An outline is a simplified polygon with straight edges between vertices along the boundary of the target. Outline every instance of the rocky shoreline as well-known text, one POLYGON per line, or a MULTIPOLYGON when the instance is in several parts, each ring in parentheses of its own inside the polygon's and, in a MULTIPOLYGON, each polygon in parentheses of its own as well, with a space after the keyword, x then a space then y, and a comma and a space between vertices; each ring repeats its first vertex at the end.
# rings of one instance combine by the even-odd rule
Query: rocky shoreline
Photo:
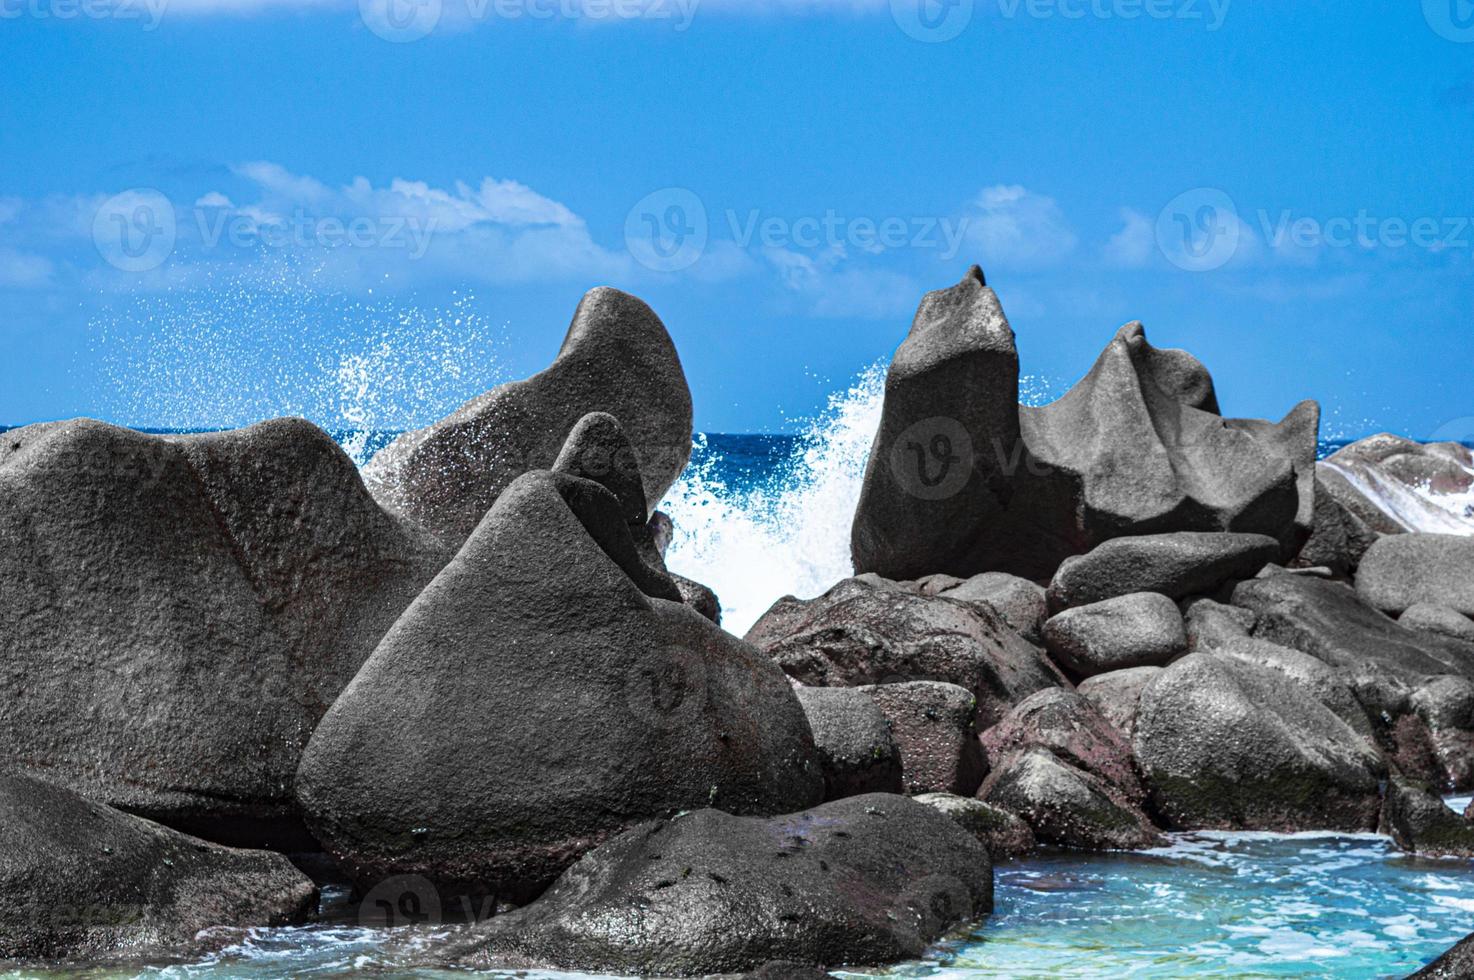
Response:
MULTIPOLYGON (((781 975, 905 960, 992 910, 993 863, 1041 847, 1133 851, 1185 830, 1383 832, 1410 854, 1474 858, 1474 820, 1443 805, 1442 794, 1474 789, 1474 537, 1417 533, 1363 488, 1385 484, 1464 493, 1474 480, 1470 449, 1375 436, 1317 462, 1319 406, 1305 401, 1280 422, 1222 418, 1210 373, 1187 352, 1153 349, 1139 323, 1122 328, 1076 388, 1043 409, 1018 405, 1018 352, 1001 301, 975 267, 955 286, 927 294, 893 364, 851 540, 856 574, 815 599, 782 598, 740 639, 720 629, 720 597, 665 568, 669 521, 655 509, 691 454, 692 401, 674 345, 656 314, 639 299, 602 287, 584 297, 555 364, 390 445, 361 474, 326 434, 300 419, 201 436, 149 436, 86 419, 30 426, 0 434, 0 718, 9 758, 0 786, 1 959, 23 962, 156 961, 210 945, 213 929, 303 922, 327 866, 352 880, 365 924, 412 927, 396 942, 425 966, 562 968, 666 976, 781 975)), ((1469 976, 1467 943, 1425 975, 1469 976)))

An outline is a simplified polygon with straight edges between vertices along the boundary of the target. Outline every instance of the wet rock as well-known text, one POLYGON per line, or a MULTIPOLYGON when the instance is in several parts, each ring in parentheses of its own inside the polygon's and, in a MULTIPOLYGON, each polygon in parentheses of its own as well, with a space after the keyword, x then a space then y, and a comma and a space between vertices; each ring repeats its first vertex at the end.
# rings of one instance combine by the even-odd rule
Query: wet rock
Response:
POLYGON ((1088 677, 1117 670, 1143 666, 1162 666, 1186 649, 1187 640, 1182 616, 1174 602, 1165 596, 1153 593, 1138 593, 1070 609, 1056 615, 1045 624, 1044 639, 1049 653, 1060 666, 1077 677, 1088 677))
POLYGON ((1180 532, 1168 534, 1114 538, 1084 555, 1067 558, 1055 574, 1048 591, 1049 608, 1054 612, 1137 593, 1158 593, 1177 599, 1213 593, 1228 582, 1251 578, 1267 564, 1279 558, 1280 542, 1264 535, 1180 532))
POLYGON ((477 969, 522 964, 628 975, 685 976, 740 972, 776 959, 802 965, 833 963, 862 966, 915 958, 949 929, 987 915, 992 908, 992 869, 985 846, 936 809, 897 796, 870 795, 829 803, 810 811, 767 819, 738 817, 710 809, 636 827, 583 857, 535 904, 479 924, 452 939, 443 956, 448 963, 477 969))
POLYGON ((841 582, 820 598, 808 601, 782 599, 751 628, 746 639, 771 655, 787 674, 805 685, 820 687, 856 686, 927 680, 956 684, 975 695, 980 728, 991 726, 1014 704, 1038 690, 1062 684, 1065 680, 1036 647, 1023 640, 991 607, 947 598, 923 596, 884 582, 858 578, 841 582))
POLYGON ((1410 976, 1407 980, 1467 980, 1474 975, 1474 934, 1460 942, 1420 971, 1410 976))
POLYGON ((1447 607, 1466 616, 1474 615, 1474 537, 1455 535, 1414 533, 1386 537, 1372 545, 1364 557, 1356 576, 1356 590, 1369 604, 1387 613, 1399 614, 1418 604, 1431 603, 1447 607))
POLYGON ((237 431, 185 436, 151 436, 84 419, 8 431, 0 448, 0 732, 10 758, 31 771, 97 800, 220 842, 298 850, 316 847, 302 827, 290 786, 302 752, 317 722, 405 607, 450 555, 382 510, 367 493, 352 462, 327 434, 303 420, 281 419, 237 431))
POLYGON ((1035 746, 1002 759, 977 793, 983 801, 1018 815, 1030 826, 1040 844, 1096 850, 1130 850, 1158 846, 1163 840, 1143 814, 1121 799, 1118 793, 1100 778, 1065 763, 1044 747, 1035 746))
POLYGON ((0 914, 0 960, 149 959, 195 953, 228 940, 199 935, 202 930, 219 927, 277 926, 302 922, 316 907, 317 889, 282 856, 266 852, 237 850, 209 844, 87 799, 55 785, 13 772, 0 772, 0 891, 6 899, 0 914))
POLYGON ((1142 689, 1164 670, 1159 667, 1140 667, 1106 673, 1082 681, 1077 690, 1080 695, 1090 702, 1129 744, 1133 736, 1142 689))
MULTIPOLYGON (((583 296, 557 357, 547 369, 530 378, 495 387, 433 425, 403 435, 375 456, 365 471, 365 480, 380 501, 418 522, 456 548, 473 532, 502 491, 524 472, 552 467, 574 425, 591 412, 606 412, 617 419, 633 445, 648 509, 658 502, 684 468, 691 450, 692 410, 690 394, 677 353, 661 321, 645 302, 614 289, 600 286, 583 296)), ((625 458, 614 457, 610 468, 629 475, 634 472, 625 458)))
POLYGON ((1448 607, 1427 603, 1419 603, 1411 606, 1398 617, 1399 624, 1412 630, 1474 644, 1474 620, 1448 607))
POLYGON ((822 968, 810 965, 804 965, 788 961, 772 961, 754 971, 743 975, 743 980, 827 980, 832 975, 822 968))
POLYGON ((1474 857, 1474 824, 1447 806, 1428 784, 1394 775, 1388 784, 1381 817, 1381 830, 1393 838, 1398 847, 1405 851, 1435 857, 1474 857))
POLYGON ((1053 689, 1036 693, 1014 708, 1000 724, 983 733, 981 740, 990 765, 995 767, 1007 756, 1032 746, 1046 747, 1061 761, 1093 774, 1112 786, 1129 802, 1138 808, 1144 803, 1145 793, 1133 764, 1130 746, 1088 698, 1077 692, 1053 689))
POLYGON ((1135 754, 1156 811, 1177 829, 1241 829, 1285 832, 1309 830, 1365 831, 1374 827, 1379 804, 1378 783, 1386 768, 1377 752, 1348 725, 1280 670, 1229 657, 1195 652, 1173 664, 1143 690, 1133 739, 1135 754))
POLYGON ((1256 617, 1250 610, 1199 597, 1183 603, 1184 623, 1187 639, 1187 650, 1192 651, 1213 648, 1237 638, 1249 637, 1255 625, 1256 617))
POLYGON ((1014 814, 978 800, 944 793, 934 793, 915 796, 915 801, 933 807, 946 815, 985 845, 994 863, 1009 860, 1032 852, 1036 846, 1033 832, 1025 822, 1014 814))
POLYGON ((890 725, 873 700, 860 690, 851 688, 817 688, 799 687, 794 690, 812 730, 825 782, 825 799, 829 801, 870 793, 903 793, 901 753, 891 733, 890 725))
POLYGON ((963 578, 985 571, 1004 571, 1038 580, 1051 576, 1061 561, 1114 537, 1182 531, 1227 531, 1268 534, 1294 555, 1310 532, 1319 409, 1305 402, 1280 424, 1222 419, 1207 369, 1185 352, 1154 349, 1139 323, 1123 326, 1087 376, 1059 401, 1036 409, 1017 405, 1018 357, 1013 335, 998 298, 975 267, 957 286, 927 294, 888 372, 885 403, 851 536, 855 569, 901 580, 939 572, 963 578))
POLYGON ((584 852, 653 815, 715 804, 739 813, 792 812, 821 800, 824 785, 807 722, 786 678, 760 652, 717 628, 684 605, 667 577, 643 563, 615 497, 597 483, 561 474, 533 471, 507 488, 468 543, 407 610, 323 720, 304 755, 296 789, 315 832, 361 886, 398 874, 421 874, 445 893, 523 901, 540 891, 584 852))
POLYGON ((986 774, 987 769, 975 724, 976 706, 971 694, 955 685, 925 681, 862 687, 858 689, 877 706, 889 725, 893 737, 900 750, 905 791, 913 795, 937 791, 971 797, 986 774))

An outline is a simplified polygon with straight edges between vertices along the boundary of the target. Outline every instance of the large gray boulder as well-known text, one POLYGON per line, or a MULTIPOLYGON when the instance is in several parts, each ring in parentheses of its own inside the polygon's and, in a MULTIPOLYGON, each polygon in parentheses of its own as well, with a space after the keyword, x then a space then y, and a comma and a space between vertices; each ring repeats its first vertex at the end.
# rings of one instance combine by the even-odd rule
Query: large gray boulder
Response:
POLYGON ((1162 666, 1186 650, 1187 640, 1183 618, 1176 604, 1168 597, 1155 593, 1137 593, 1065 610, 1047 621, 1044 628, 1045 645, 1054 661, 1075 677, 1086 678, 1108 672, 1142 666, 1162 666))
POLYGON ((0 741, 14 763, 95 799, 210 839, 241 845, 303 850, 315 846, 301 826, 291 787, 300 756, 318 721, 403 610, 450 554, 381 509, 367 493, 352 462, 326 433, 302 420, 282 419, 231 432, 184 436, 151 436, 84 419, 7 431, 0 440, 0 741))
POLYGON ((460 552, 406 611, 320 724, 303 758, 295 788, 318 837, 362 886, 399 874, 421 874, 446 892, 526 901, 586 851, 651 816, 714 804, 738 813, 793 812, 820 801, 824 783, 807 721, 786 679, 767 657, 682 605, 672 582, 640 557, 616 498, 598 483, 562 474, 532 471, 510 485, 460 552))
POLYGON ((1240 829, 1285 832, 1311 830, 1365 831, 1374 828, 1379 804, 1379 781, 1386 771, 1380 755, 1348 725, 1280 670, 1232 657, 1195 653, 1175 662, 1143 690, 1133 738, 1135 754, 1156 811, 1177 829, 1240 829))
POLYGON ((882 420, 874 442, 852 531, 855 570, 903 580, 940 572, 964 578, 985 571, 1005 571, 1033 579, 1049 578, 1064 558, 1089 551, 1110 538, 1178 531, 1228 531, 1265 534, 1281 542, 1286 559, 1296 553, 1311 530, 1319 408, 1303 402, 1280 424, 1221 418, 1211 378, 1201 364, 1184 352, 1157 350, 1148 344, 1140 323, 1124 326, 1086 377, 1060 400, 1037 409, 1017 405, 1018 359, 1014 336, 997 298, 975 266, 957 286, 927 294, 888 372, 882 420))
POLYGON ((1278 671, 1331 711, 1370 744, 1376 745, 1375 729, 1365 709, 1357 699, 1354 691, 1336 671, 1323 662, 1305 653, 1262 640, 1245 637, 1231 639, 1210 649, 1212 653, 1278 671))
POLYGON ((1001 572, 985 572, 962 581, 938 593, 943 597, 959 601, 984 603, 1000 614, 1008 625, 1030 642, 1037 645, 1042 643, 1042 627, 1048 615, 1045 589, 1029 580, 1001 572))
POLYGON ((677 352, 662 322, 643 301, 612 288, 600 287, 585 294, 554 362, 532 378, 495 387, 429 427, 407 433, 379 452, 365 469, 365 478, 377 499, 421 524, 455 548, 475 529, 502 491, 524 472, 552 467, 575 424, 590 412, 606 412, 618 419, 633 445, 647 505, 652 509, 682 472, 691 451, 692 402, 677 352))
POLYGON ((1313 517, 1310 536, 1291 563, 1292 567, 1325 567, 1341 577, 1348 577, 1354 573, 1368 548, 1382 535, 1369 524, 1362 514, 1376 509, 1346 481, 1344 476, 1324 463, 1317 463, 1315 468, 1313 517))
POLYGON ((786 597, 778 602, 748 631, 747 640, 769 653, 788 675, 808 686, 855 686, 934 680, 960 686, 976 697, 979 729, 994 725, 1012 705, 1038 690, 1063 684, 1064 679, 1038 649, 1020 637, 990 605, 935 596, 925 596, 883 581, 861 578, 842 581, 823 596, 806 602, 786 597))
POLYGON ((967 691, 953 684, 921 681, 861 687, 857 689, 873 702, 885 718, 900 753, 904 792, 914 795, 941 792, 971 797, 988 771, 975 724, 976 708, 974 697, 967 691))
POLYGON ((951 928, 982 918, 992 910, 992 869, 986 846, 934 808, 898 796, 870 795, 829 803, 806 812, 767 819, 734 816, 711 809, 641 825, 584 856, 535 904, 477 925, 452 940, 441 954, 447 963, 476 969, 529 965, 614 974, 670 977, 742 972, 774 959, 801 965, 827 964, 872 965, 915 958, 951 928))
POLYGON ((977 794, 983 801, 1020 816, 1030 827, 1040 843, 1063 847, 1097 850, 1133 850, 1157 846, 1164 842, 1141 811, 1121 798, 1116 789, 1100 778, 1068 764, 1042 746, 1033 746, 1001 759, 977 794))
POLYGON ((903 793, 902 756, 886 717, 863 689, 796 687, 795 693, 803 709, 813 735, 825 783, 825 800, 830 801, 870 793, 903 793))
POLYGON ((1081 682, 1077 690, 1123 738, 1129 745, 1134 733, 1141 693, 1162 671, 1162 667, 1140 667, 1100 674, 1081 682))
POLYGON ((11 771, 0 771, 0 893, 6 897, 0 912, 0 960, 140 960, 192 954, 227 941, 223 935, 200 935, 207 928, 276 926, 300 923, 316 908, 317 888, 282 856, 266 852, 238 850, 210 844, 84 798, 59 786, 11 771))
POLYGON ((1280 558, 1280 542, 1263 535, 1220 533, 1182 532, 1167 534, 1113 538, 1084 555, 1067 558, 1057 570, 1047 593, 1052 612, 1136 593, 1159 593, 1175 599, 1211 594, 1230 581, 1253 578, 1265 565, 1280 558))
POLYGON ((1356 576, 1356 590, 1371 605, 1389 614, 1399 614, 1418 604, 1431 603, 1443 606, 1467 616, 1474 616, 1474 537, 1453 535, 1416 533, 1384 537, 1371 546, 1362 561, 1356 576))

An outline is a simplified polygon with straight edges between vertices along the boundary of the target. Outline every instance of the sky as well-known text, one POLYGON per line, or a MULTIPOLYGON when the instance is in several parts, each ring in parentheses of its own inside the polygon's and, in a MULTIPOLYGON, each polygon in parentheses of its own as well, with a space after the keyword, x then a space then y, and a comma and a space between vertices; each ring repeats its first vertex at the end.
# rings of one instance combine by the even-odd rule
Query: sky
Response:
POLYGON ((280 414, 303 414, 323 424, 398 428, 427 423, 485 388, 538 371, 552 359, 583 291, 611 284, 649 301, 677 341, 704 432, 790 431, 901 342, 923 292, 955 283, 975 261, 1003 300, 1031 386, 1056 396, 1081 376, 1122 323, 1141 319, 1154 345, 1190 349, 1212 369, 1226 414, 1278 418, 1304 397, 1323 402, 1326 436, 1348 438, 1388 429, 1420 438, 1474 438, 1474 393, 1468 363, 1474 332, 1474 2, 1301 0, 22 0, 0 0, 0 425, 84 415, 137 426, 237 425, 280 414))

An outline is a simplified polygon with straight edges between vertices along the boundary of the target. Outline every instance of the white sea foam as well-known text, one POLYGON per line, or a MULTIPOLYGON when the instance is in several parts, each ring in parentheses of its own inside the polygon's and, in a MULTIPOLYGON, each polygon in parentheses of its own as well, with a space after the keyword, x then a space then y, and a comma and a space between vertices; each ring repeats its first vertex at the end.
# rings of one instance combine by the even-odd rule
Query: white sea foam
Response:
POLYGON ((1474 491, 1459 493, 1435 493, 1429 485, 1411 486, 1390 477, 1373 467, 1350 467, 1327 461, 1327 464, 1407 531, 1445 534, 1474 535, 1474 491))

